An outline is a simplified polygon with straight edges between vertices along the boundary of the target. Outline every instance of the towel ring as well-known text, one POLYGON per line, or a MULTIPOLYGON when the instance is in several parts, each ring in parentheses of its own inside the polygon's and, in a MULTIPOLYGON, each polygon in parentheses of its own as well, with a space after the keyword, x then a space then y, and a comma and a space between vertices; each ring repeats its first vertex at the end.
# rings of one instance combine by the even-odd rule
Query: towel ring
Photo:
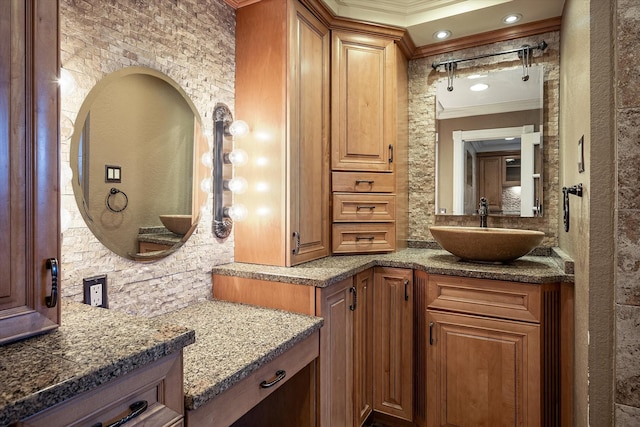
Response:
POLYGON ((127 208, 128 204, 128 198, 126 194, 122 191, 114 187, 110 189, 108 196, 107 194, 106 202, 107 208, 111 211, 116 213, 124 211, 127 208), (114 197, 119 193, 123 195, 125 200, 124 204, 120 209, 116 209, 111 206, 111 197, 114 197))

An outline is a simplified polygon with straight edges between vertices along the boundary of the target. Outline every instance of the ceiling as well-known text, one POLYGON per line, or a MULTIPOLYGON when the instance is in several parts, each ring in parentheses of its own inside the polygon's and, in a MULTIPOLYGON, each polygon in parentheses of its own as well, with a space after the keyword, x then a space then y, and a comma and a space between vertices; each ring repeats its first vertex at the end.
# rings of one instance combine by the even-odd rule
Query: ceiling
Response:
POLYGON ((433 37, 434 33, 441 30, 449 30, 452 34, 448 41, 460 38, 502 29, 508 26, 501 21, 507 15, 517 13, 522 16, 521 20, 513 25, 520 25, 562 16, 564 0, 321 0, 337 16, 406 28, 416 46, 426 46, 441 42, 433 37))

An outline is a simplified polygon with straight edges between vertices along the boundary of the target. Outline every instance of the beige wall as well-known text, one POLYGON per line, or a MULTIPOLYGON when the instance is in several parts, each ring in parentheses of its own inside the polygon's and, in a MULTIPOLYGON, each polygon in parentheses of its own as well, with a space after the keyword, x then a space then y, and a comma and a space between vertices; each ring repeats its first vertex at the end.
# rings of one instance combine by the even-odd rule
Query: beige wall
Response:
POLYGON ((612 386, 613 382, 613 311, 614 229, 614 169, 615 149, 613 137, 612 48, 611 44, 612 24, 611 3, 607 0, 590 1, 566 0, 562 25, 561 52, 562 63, 561 74, 560 156, 561 162, 560 187, 582 183, 584 190, 583 198, 570 196, 570 230, 566 233, 560 224, 559 245, 575 260, 575 411, 576 425, 608 426, 613 424, 612 386), (578 173, 578 141, 584 135, 585 173, 578 173))
MULTIPOLYGON (((534 51, 533 64, 544 64, 544 121, 543 140, 544 169, 543 174, 544 188, 544 214, 543 218, 493 217, 489 219, 490 226, 505 227, 517 227, 545 231, 544 247, 558 246, 558 146, 559 54, 560 32, 550 32, 545 34, 461 50, 453 53, 411 60, 409 66, 409 238, 415 246, 433 240, 428 231, 429 225, 477 225, 477 216, 435 215, 435 140, 436 136, 435 109, 436 81, 447 77, 441 66, 438 72, 431 67, 433 62, 446 60, 453 57, 460 58, 518 48, 525 44, 533 46, 544 40, 550 45, 544 52, 534 51)), ((462 78, 481 69, 488 72, 499 69, 521 67, 521 62, 515 54, 496 56, 475 61, 459 63, 455 78, 462 78)))
MULTIPOLYGON (((233 110, 235 54, 235 11, 221 0, 203 1, 196 0, 136 2, 128 0, 60 0, 61 65, 75 77, 78 86, 74 91, 62 94, 61 115, 62 151, 63 162, 68 162, 73 126, 83 101, 96 83, 110 73, 129 66, 144 66, 163 72, 178 84, 190 98, 202 119, 205 133, 211 139, 213 126, 212 113, 216 102, 226 102, 233 110)), ((213 265, 231 261, 233 257, 233 238, 223 242, 217 241, 211 231, 213 198, 209 197, 197 230, 180 250, 164 259, 149 263, 134 262, 119 256, 104 247, 86 227, 75 202, 71 185, 63 189, 62 204, 72 215, 71 227, 63 233, 62 249, 63 296, 82 301, 82 278, 107 273, 109 307, 138 315, 152 316, 211 297, 211 279, 210 270, 213 265)))

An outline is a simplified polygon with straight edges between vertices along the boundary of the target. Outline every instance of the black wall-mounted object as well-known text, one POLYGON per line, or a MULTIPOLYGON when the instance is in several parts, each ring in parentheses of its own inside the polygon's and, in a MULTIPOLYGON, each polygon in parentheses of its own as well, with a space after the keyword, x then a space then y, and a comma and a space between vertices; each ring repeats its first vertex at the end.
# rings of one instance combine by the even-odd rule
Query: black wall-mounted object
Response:
POLYGON ((564 226, 565 232, 568 232, 570 227, 570 210, 569 195, 572 194, 582 198, 582 191, 583 193, 582 183, 568 187, 563 187, 563 212, 564 226))

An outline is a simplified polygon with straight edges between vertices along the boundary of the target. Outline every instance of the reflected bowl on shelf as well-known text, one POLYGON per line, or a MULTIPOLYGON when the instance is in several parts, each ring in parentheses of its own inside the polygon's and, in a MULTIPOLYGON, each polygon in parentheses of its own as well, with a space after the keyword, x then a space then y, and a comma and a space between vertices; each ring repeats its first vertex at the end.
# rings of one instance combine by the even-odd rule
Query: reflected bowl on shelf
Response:
POLYGON ((495 263, 506 263, 526 255, 541 243, 544 237, 544 233, 540 231, 500 228, 463 227, 451 226, 433 226, 428 229, 434 238, 444 249, 463 260, 469 261, 495 263))
POLYGON ((174 215, 158 215, 161 221, 166 228, 173 233, 180 235, 184 235, 190 230, 192 223, 192 215, 182 215, 176 214, 174 215))

